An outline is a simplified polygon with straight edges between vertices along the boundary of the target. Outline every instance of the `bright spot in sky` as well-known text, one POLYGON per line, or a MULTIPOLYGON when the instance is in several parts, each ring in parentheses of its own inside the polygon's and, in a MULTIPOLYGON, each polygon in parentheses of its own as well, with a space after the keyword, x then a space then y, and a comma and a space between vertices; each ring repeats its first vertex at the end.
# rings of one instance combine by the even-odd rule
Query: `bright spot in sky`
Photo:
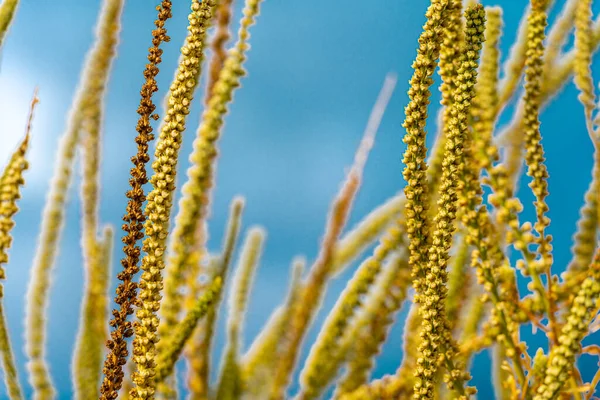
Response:
MULTIPOLYGON (((30 106, 35 87, 35 78, 26 69, 13 66, 8 67, 5 65, 1 67, 0 80, 0 168, 4 168, 10 157, 24 137, 25 133, 30 106)), ((52 161, 49 157, 48 146, 48 130, 44 128, 49 126, 49 107, 44 111, 45 101, 44 96, 36 109, 32 126, 31 139, 28 157, 30 164, 30 169, 26 172, 25 179, 28 186, 38 186, 49 176, 52 161)))

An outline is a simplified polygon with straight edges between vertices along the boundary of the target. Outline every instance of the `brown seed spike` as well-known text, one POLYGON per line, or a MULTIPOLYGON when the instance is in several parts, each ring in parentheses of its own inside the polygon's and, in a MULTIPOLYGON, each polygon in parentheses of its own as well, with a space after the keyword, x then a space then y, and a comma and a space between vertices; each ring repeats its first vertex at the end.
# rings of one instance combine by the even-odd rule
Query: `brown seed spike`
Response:
POLYGON ((100 400, 116 400, 124 378, 123 368, 129 355, 125 338, 131 337, 133 333, 132 324, 126 318, 134 312, 132 306, 135 302, 137 285, 133 280, 134 275, 139 269, 138 264, 140 256, 140 249, 137 242, 144 237, 143 224, 145 217, 142 211, 142 206, 145 199, 143 187, 148 181, 145 167, 150 158, 148 154, 148 144, 154 137, 150 123, 150 119, 158 120, 158 115, 154 112, 156 107, 152 100, 152 96, 158 89, 155 79, 159 71, 158 66, 161 62, 162 50, 159 46, 164 42, 168 42, 169 38, 164 27, 165 23, 172 15, 172 2, 168 0, 163 0, 161 5, 157 6, 158 16, 155 22, 156 29, 152 31, 153 38, 152 42, 153 46, 149 48, 148 63, 144 72, 145 81, 140 92, 141 96, 140 104, 137 111, 140 116, 136 128, 138 134, 135 140, 138 146, 138 153, 130 159, 135 166, 131 169, 131 178, 129 182, 132 188, 126 194, 129 200, 123 220, 122 230, 127 234, 122 240, 125 245, 123 249, 125 256, 121 261, 124 270, 117 275, 122 282, 116 290, 115 302, 120 306, 119 310, 113 309, 112 314, 114 319, 110 321, 110 326, 114 328, 106 345, 109 351, 106 357, 103 370, 104 378, 102 383, 100 400))

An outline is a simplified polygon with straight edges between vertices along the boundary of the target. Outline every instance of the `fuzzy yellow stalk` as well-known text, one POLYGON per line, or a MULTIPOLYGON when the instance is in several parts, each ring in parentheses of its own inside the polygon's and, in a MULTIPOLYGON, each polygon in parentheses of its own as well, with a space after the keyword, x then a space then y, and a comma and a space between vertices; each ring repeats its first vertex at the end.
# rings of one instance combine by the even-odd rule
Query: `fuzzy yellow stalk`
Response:
MULTIPOLYGON (((180 356, 187 341, 191 336, 200 318, 204 317, 212 306, 213 302, 222 288, 222 281, 218 276, 211 284, 206 291, 197 301, 193 308, 189 310, 181 322, 177 324, 175 328, 171 333, 164 347, 164 351, 160 354, 156 364, 157 366, 155 378, 157 382, 160 382, 169 376, 173 371, 176 363, 180 356)), ((134 387, 131 392, 135 391, 134 387)))
POLYGON ((150 180, 153 188, 149 194, 145 212, 147 219, 145 223, 146 239, 143 245, 144 256, 141 267, 143 271, 139 285, 139 308, 136 313, 135 336, 133 344, 133 359, 136 365, 136 371, 132 377, 134 384, 131 395, 135 400, 144 399, 153 399, 155 392, 156 347, 159 337, 156 333, 159 322, 158 314, 163 284, 162 271, 164 267, 164 256, 175 187, 176 167, 187 115, 201 73, 206 37, 206 32, 209 27, 216 2, 212 0, 203 1, 193 0, 188 18, 188 33, 185 44, 181 49, 182 55, 174 81, 171 85, 166 113, 155 152, 155 160, 152 165, 154 173, 150 180))
POLYGON ((546 49, 544 56, 544 70, 543 74, 546 78, 556 66, 556 62, 559 57, 567 39, 572 29, 576 11, 580 2, 579 0, 566 0, 560 14, 552 25, 548 34, 546 49))
POLYGON ((471 248, 465 237, 461 236, 454 250, 454 253, 449 261, 451 265, 448 275, 448 291, 445 303, 446 312, 446 316, 448 320, 450 330, 454 331, 459 321, 459 317, 460 313, 464 308, 466 301, 473 286, 472 277, 468 269, 469 265, 468 260, 471 248))
MULTIPOLYGON (((433 380, 438 366, 438 357, 444 356, 448 362, 452 357, 451 344, 452 340, 445 315, 445 307, 448 252, 451 246, 456 215, 458 178, 456 171, 463 162, 462 155, 464 142, 468 129, 467 125, 472 99, 475 93, 474 89, 477 79, 477 70, 480 50, 484 39, 485 19, 485 12, 482 5, 476 5, 466 11, 465 47, 461 52, 457 74, 451 116, 447 132, 447 143, 439 192, 438 209, 434 221, 435 228, 432 234, 432 244, 428 249, 428 262, 419 284, 415 286, 417 293, 416 301, 420 304, 420 311, 422 319, 421 340, 419 347, 420 356, 417 361, 417 378, 414 388, 414 399, 432 399, 434 384, 433 380), (446 347, 446 354, 442 354, 442 347, 446 347)), ((451 382, 450 389, 459 391, 460 396, 466 398, 464 390, 451 382)), ((450 370, 450 375, 462 374, 454 370, 450 370)))
POLYGON ((600 250, 598 250, 590 267, 590 273, 579 288, 566 318, 566 323, 562 328, 558 339, 558 343, 550 352, 546 366, 541 376, 534 400, 551 400, 557 397, 565 383, 571 376, 570 372, 574 364, 576 355, 581 352, 581 342, 588 333, 589 324, 597 309, 597 304, 600 293, 600 250))
MULTIPOLYGON (((81 190, 82 212, 82 243, 85 281, 78 336, 73 355, 72 372, 75 396, 78 398, 97 393, 101 376, 104 343, 106 339, 106 332, 103 321, 108 319, 107 308, 107 293, 109 282, 109 264, 104 262, 101 245, 98 239, 98 217, 100 196, 99 189, 101 150, 101 137, 103 110, 103 99, 99 97, 80 111, 83 115, 81 144, 82 150, 82 186, 81 190)), ((119 19, 123 5, 123 0, 107 0, 102 11, 110 21, 115 21, 112 29, 118 30, 119 19)))
POLYGON ((383 204, 372 211, 351 230, 344 235, 339 241, 336 247, 334 258, 335 268, 335 273, 339 275, 353 261, 392 224, 396 221, 404 208, 405 202, 405 198, 404 194, 399 194, 389 199, 383 204))
POLYGON ((112 227, 108 226, 104 229, 103 237, 95 243, 94 257, 96 258, 87 273, 90 278, 86 288, 81 309, 80 326, 73 359, 72 372, 75 386, 74 390, 76 398, 83 398, 92 394, 97 395, 99 391, 104 344, 108 335, 107 327, 105 322, 108 317, 109 298, 108 294, 110 279, 111 259, 114 235, 112 227))
POLYGON ((495 124, 498 114, 498 92, 499 62, 500 58, 499 45, 503 25, 502 18, 502 9, 498 7, 486 7, 487 22, 485 35, 486 39, 482 51, 481 62, 475 96, 471 113, 473 118, 473 144, 475 159, 478 169, 487 169, 498 160, 498 154, 497 147, 493 145, 492 140, 495 124))
POLYGON ((22 391, 19 380, 6 319, 3 307, 3 293, 2 280, 6 279, 4 265, 8 263, 8 251, 12 243, 11 231, 15 224, 14 215, 18 212, 17 201, 21 197, 20 190, 24 183, 23 175, 29 164, 26 158, 30 137, 31 128, 35 106, 38 102, 37 94, 35 94, 31 104, 25 137, 18 148, 13 154, 0 179, 0 353, 2 353, 2 366, 9 399, 14 400, 23 399, 22 391))
POLYGON ((253 342, 250 348, 243 357, 241 367, 243 391, 244 398, 252 399, 267 396, 270 390, 270 382, 273 375, 277 357, 281 347, 281 340, 293 314, 295 309, 298 305, 299 294, 302 289, 302 276, 304 272, 306 262, 303 257, 296 257, 292 263, 291 279, 284 304, 276 309, 257 338, 253 342))
POLYGON ((348 283, 324 323, 315 342, 311 348, 303 370, 300 377, 301 386, 298 400, 305 400, 318 398, 335 377, 337 373, 344 356, 342 343, 344 335, 353 317, 363 304, 362 298, 372 287, 382 268, 384 262, 391 252, 397 249, 402 240, 402 231, 398 223, 393 228, 389 229, 373 252, 373 255, 363 262, 348 283))
POLYGON ((458 64, 458 58, 463 39, 462 8, 462 0, 449 0, 445 12, 446 17, 443 41, 440 49, 439 62, 439 74, 442 78, 442 82, 440 86, 442 110, 440 124, 442 128, 439 133, 440 137, 432 151, 435 155, 432 159, 428 172, 430 172, 429 180, 429 188, 434 191, 438 187, 442 172, 443 155, 445 148, 448 134, 449 120, 451 117, 452 105, 454 102, 453 93, 455 89, 458 64))
POLYGON ((3 0, 0 6, 0 48, 1 48, 5 37, 8 31, 13 19, 20 1, 18 0, 3 0))
MULTIPOLYGON (((539 259, 529 265, 530 272, 541 297, 546 299, 546 309, 551 327, 554 323, 553 310, 551 304, 551 297, 543 293, 543 285, 539 279, 539 274, 549 274, 552 265, 551 242, 551 237, 545 234, 545 230, 549 225, 550 221, 546 214, 548 210, 546 199, 548 192, 548 173, 544 160, 544 152, 541 142, 540 124, 539 119, 541 104, 542 67, 543 61, 545 30, 547 19, 544 7, 548 0, 532 0, 532 10, 529 20, 530 28, 528 32, 528 45, 524 105, 524 129, 526 154, 525 158, 528 169, 527 173, 532 179, 530 186, 536 198, 535 205, 537 221, 534 227, 539 235, 537 239, 539 259)), ((549 290, 551 290, 551 282, 549 282, 549 290)))
POLYGON ((118 40, 121 12, 123 0, 107 0, 102 12, 99 17, 95 44, 88 56, 77 94, 72 105, 67 127, 60 144, 52 183, 45 207, 40 236, 32 269, 27 298, 26 321, 26 352, 30 361, 28 366, 35 399, 46 399, 54 397, 54 390, 45 360, 46 314, 51 281, 51 275, 58 251, 58 246, 63 223, 68 191, 72 175, 76 149, 86 119, 94 105, 100 103, 105 93, 110 68, 118 40))
POLYGON ((217 385, 217 398, 225 400, 239 399, 242 391, 242 385, 240 369, 240 360, 241 334, 249 298, 249 293, 251 289, 261 253, 265 236, 264 230, 260 228, 253 228, 248 233, 242 251, 230 294, 229 309, 227 324, 227 342, 221 363, 220 375, 217 385))
POLYGON ((580 92, 579 99, 584 107, 587 130, 595 145, 597 145, 597 139, 594 134, 593 119, 593 113, 596 107, 595 100, 596 100, 594 84, 591 70, 592 54, 592 0, 580 0, 577 6, 575 18, 575 57, 574 64, 575 82, 580 92))
MULTIPOLYGON (((406 184, 404 191, 407 200, 405 207, 407 222, 407 230, 409 241, 409 264, 412 270, 414 287, 419 294, 425 290, 424 281, 426 271, 425 264, 428 258, 427 252, 430 240, 428 209, 429 204, 426 157, 427 151, 425 141, 426 137, 425 126, 429 101, 431 95, 430 88, 433 83, 432 75, 436 67, 444 37, 442 28, 451 17, 446 15, 445 11, 446 3, 438 0, 432 0, 426 14, 427 19, 419 39, 419 46, 416 59, 413 65, 414 72, 410 82, 409 96, 410 100, 405 110, 406 117, 403 126, 407 130, 403 140, 407 147, 403 159, 405 166, 403 174, 406 184)), ((432 388, 425 390, 432 396, 432 388)), ((448 137, 444 136, 442 140, 448 142, 448 137)), ((444 127, 444 133, 449 132, 444 127)))
POLYGON ((346 372, 338 383, 334 397, 334 399, 346 393, 350 393, 367 383, 370 374, 374 366, 375 357, 380 353, 382 345, 389 333, 391 326, 405 299, 411 283, 410 278, 410 273, 405 252, 401 252, 392 258, 384 268, 373 288, 370 292, 361 311, 353 321, 344 336, 341 347, 347 362, 346 372))
MULTIPOLYGON (((210 352, 212 344, 218 312, 222 297, 220 291, 214 305, 208 312, 205 318, 199 322, 200 329, 196 330, 195 336, 187 347, 188 354, 196 364, 192 367, 195 371, 208 373, 208 367, 210 364, 210 352)), ((222 246, 222 252, 216 263, 217 267, 210 270, 213 277, 220 277, 224 283, 227 281, 228 274, 232 256, 237 244, 241 222, 242 213, 244 205, 244 199, 240 197, 236 197, 232 202, 230 209, 230 213, 226 231, 222 246)), ((190 388, 195 396, 199 393, 205 393, 204 379, 199 376, 190 376, 190 388)))
POLYGON ((426 133, 424 129, 427 116, 427 109, 431 93, 429 89, 433 83, 432 75, 436 67, 443 38, 441 34, 444 17, 445 2, 438 0, 432 0, 426 14, 427 21, 419 38, 419 46, 416 59, 413 64, 414 73, 410 82, 410 88, 408 93, 410 101, 405 110, 406 117, 403 126, 407 130, 403 140, 407 147, 404 156, 405 168, 403 174, 407 184, 404 190, 406 198, 405 208, 407 220, 407 231, 410 242, 409 247, 410 252, 409 261, 414 273, 414 284, 417 290, 421 290, 421 280, 424 274, 423 265, 427 258, 427 247, 429 243, 429 225, 427 211, 429 202, 426 176, 427 168, 425 161, 427 151, 425 141, 426 133))
POLYGON ((418 354, 416 350, 419 343, 419 337, 418 333, 421 323, 421 319, 418 304, 413 302, 409 311, 404 328, 403 360, 395 375, 387 375, 380 379, 362 385, 352 392, 346 393, 340 393, 338 399, 345 400, 379 399, 381 400, 408 399, 412 396, 415 377, 415 371, 418 354))

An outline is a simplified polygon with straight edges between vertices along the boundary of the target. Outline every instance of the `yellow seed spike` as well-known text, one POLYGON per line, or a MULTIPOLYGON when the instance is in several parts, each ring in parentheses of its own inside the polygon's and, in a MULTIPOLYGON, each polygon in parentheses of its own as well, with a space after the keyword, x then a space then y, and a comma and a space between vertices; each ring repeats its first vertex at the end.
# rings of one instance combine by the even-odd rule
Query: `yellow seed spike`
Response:
POLYGON ((550 29, 548 35, 546 50, 544 57, 544 70, 543 74, 546 78, 551 73, 552 69, 556 67, 556 62, 559 57, 564 46, 572 29, 576 11, 578 6, 579 0, 567 0, 564 4, 563 8, 550 29))
POLYGON ((164 256, 175 187, 176 167, 187 115, 201 73, 207 29, 210 25, 216 1, 206 0, 201 3, 197 0, 192 0, 191 11, 188 17, 188 35, 185 43, 181 50, 182 55, 175 78, 171 85, 166 113, 155 152, 155 160, 152 165, 154 173, 150 180, 153 188, 148 196, 145 211, 147 218, 145 225, 146 238, 143 245, 144 256, 142 260, 139 297, 140 305, 136 313, 135 336, 133 343, 133 359, 136 365, 136 371, 133 376, 134 387, 130 394, 134 400, 154 399, 156 384, 154 377, 157 366, 155 362, 156 352, 156 344, 159 340, 157 332, 159 321, 157 314, 160 307, 161 291, 163 283, 164 256))
POLYGON ((5 278, 4 264, 8 264, 8 251, 12 243, 11 231, 15 224, 14 215, 18 212, 17 201, 21 197, 20 192, 24 182, 23 173, 29 166, 26 156, 29 144, 31 129, 35 107, 38 101, 36 89, 30 108, 25 137, 18 148, 11 157, 0 178, 0 353, 2 353, 2 366, 4 373, 4 378, 8 394, 11 400, 18 400, 23 398, 22 391, 15 362, 5 314, 3 308, 3 291, 2 282, 5 278))
MULTIPOLYGON (((424 271, 415 270, 415 276, 423 276, 415 286, 416 292, 416 300, 420 305, 420 311, 422 319, 421 338, 414 391, 414 399, 433 399, 434 385, 433 378, 438 367, 437 359, 442 353, 448 362, 452 361, 451 339, 445 314, 445 306, 443 300, 447 293, 447 266, 448 252, 451 246, 456 215, 458 178, 456 171, 464 161, 462 157, 463 147, 468 131, 467 123, 477 77, 479 54, 484 38, 485 20, 485 12, 482 5, 476 5, 466 11, 465 43, 460 55, 454 94, 455 101, 452 105, 452 118, 448 122, 446 147, 439 193, 438 210, 434 219, 435 229, 432 234, 432 244, 428 249, 427 266, 424 271), (445 354, 441 352, 445 346, 445 354)), ((467 377, 461 377, 462 373, 458 373, 456 385, 453 381, 451 389, 457 390, 460 395, 465 395, 460 381, 467 377)), ((455 376, 454 366, 450 372, 451 376, 455 376)))
POLYGON ((305 400, 318 398, 336 375, 344 355, 342 347, 342 343, 345 332, 351 328, 347 327, 357 311, 362 305, 362 296, 367 293, 380 273, 384 262, 391 252, 399 247, 405 247, 402 236, 401 224, 396 224, 388 230, 370 257, 362 263, 340 296, 324 323, 315 342, 312 347, 300 377, 301 387, 298 400, 305 400))
POLYGON ((248 304, 249 294, 253 283, 262 249, 265 236, 264 229, 254 228, 249 231, 244 244, 230 294, 229 309, 227 324, 227 341, 221 363, 220 374, 217 386, 217 399, 234 400, 240 397, 242 390, 242 386, 240 366, 240 353, 242 329, 248 304))
POLYGON ((112 227, 106 226, 101 240, 94 243, 94 262, 90 264, 87 273, 89 277, 81 309, 80 324, 73 360, 73 378, 75 386, 76 398, 84 398, 88 395, 93 394, 97 396, 99 392, 104 344, 108 336, 107 328, 105 322, 108 318, 109 297, 108 293, 110 280, 111 258, 114 234, 112 227))
POLYGON ((282 339, 296 307, 299 306, 298 301, 303 282, 302 277, 305 269, 306 261, 303 257, 298 257, 293 260, 290 284, 284 304, 276 309, 260 333, 244 356, 242 362, 242 374, 243 394, 255 398, 265 398, 270 392, 270 387, 278 355, 283 347, 282 339))
POLYGON ((414 270, 415 287, 420 287, 420 281, 423 277, 422 264, 426 258, 429 230, 429 224, 427 214, 427 206, 429 202, 426 176, 427 166, 425 162, 427 150, 425 143, 426 133, 424 129, 427 116, 427 107, 431 94, 429 88, 433 83, 432 74, 435 69, 444 37, 439 33, 445 16, 443 12, 444 4, 438 0, 432 0, 426 14, 427 20, 419 39, 420 44, 415 62, 413 63, 414 73, 411 79, 409 93, 410 102, 405 110, 406 118, 403 126, 407 130, 403 140, 407 147, 404 156, 405 169, 403 175, 407 183, 404 190, 407 201, 405 207, 407 219, 407 229, 410 242, 410 263, 414 270))
MULTIPOLYGON (((527 47, 527 37, 529 29, 529 17, 532 9, 528 8, 521 21, 517 35, 517 40, 511 48, 509 57, 503 67, 504 74, 499 86, 500 90, 499 95, 499 106, 502 110, 514 95, 519 86, 523 72, 525 67, 527 47)), ((533 0, 538 8, 545 11, 550 5, 550 1, 544 0, 533 0)))
POLYGON ((403 193, 389 199, 383 204, 379 206, 372 211, 351 230, 344 235, 339 241, 336 247, 334 256, 335 274, 340 274, 349 265, 385 231, 388 227, 396 221, 404 208, 405 200, 403 193))
MULTIPOLYGON (((541 142, 540 124, 539 119, 541 104, 542 67, 544 48, 543 41, 545 37, 545 29, 547 22, 547 17, 543 7, 545 3, 543 0, 532 1, 533 10, 530 16, 530 28, 528 32, 528 56, 527 60, 524 105, 525 118, 524 122, 526 154, 525 158, 528 169, 527 173, 532 179, 530 186, 536 198, 535 204, 537 221, 534 227, 540 236, 537 242, 539 246, 538 251, 540 258, 531 268, 538 274, 549 273, 552 263, 550 237, 545 234, 545 230, 549 225, 550 221, 546 214, 548 210, 546 199, 548 192, 548 174, 544 157, 544 152, 541 142)), ((552 315, 548 316, 552 320, 552 315)))
POLYGON ((95 43, 89 54, 80 82, 78 92, 73 102, 66 130, 62 136, 53 178, 43 215, 40 236, 32 269, 27 298, 26 323, 26 352, 30 361, 28 366, 35 399, 45 399, 52 398, 55 392, 45 359, 46 317, 51 278, 57 254, 64 218, 68 191, 72 176, 76 150, 84 124, 91 107, 100 102, 104 95, 111 65, 118 40, 120 19, 123 0, 106 0, 105 6, 99 16, 95 43))
POLYGON ((558 337, 558 345, 552 348, 548 356, 548 361, 541 375, 534 400, 549 400, 557 398, 564 385, 571 377, 571 370, 577 356, 581 351, 581 342, 588 332, 589 322, 596 312, 597 308, 597 300, 600 295, 600 250, 598 250, 590 267, 589 275, 577 290, 574 300, 568 311, 564 324, 558 337))
MULTIPOLYGON (((213 85, 211 95, 201 119, 194 143, 194 149, 190 157, 192 164, 187 172, 187 180, 182 189, 183 194, 172 235, 171 246, 171 255, 167 268, 165 282, 165 294, 162 313, 164 320, 160 328, 161 333, 167 332, 177 320, 181 307, 183 296, 180 291, 186 281, 193 283, 188 288, 191 297, 197 296, 201 287, 195 283, 202 272, 199 263, 204 256, 206 235, 202 231, 209 208, 213 177, 217 154, 217 142, 220 137, 226 113, 235 91, 240 85, 241 78, 246 74, 243 66, 246 60, 250 37, 250 29, 259 13, 261 0, 247 0, 245 6, 236 43, 228 54, 219 73, 219 77, 213 85), (193 257, 198 257, 198 261, 192 262, 193 257)), ((207 364, 201 358, 206 357, 206 352, 197 353, 200 359, 190 361, 190 374, 193 381, 204 382, 204 377, 208 375, 207 364), (200 371, 194 369, 199 365, 200 371)), ((192 396, 206 397, 206 384, 200 383, 191 387, 192 396)))
MULTIPOLYGON (((189 388, 197 395, 200 393, 206 393, 208 389, 208 378, 211 356, 212 344, 219 307, 221 303, 222 296, 219 295, 215 301, 215 306, 210 309, 205 319, 199 323, 200 327, 191 341, 185 350, 189 365, 190 370, 194 370, 195 374, 190 374, 188 384, 189 388)), ((215 264, 217 268, 211 268, 210 273, 215 277, 219 276, 226 283, 229 273, 229 268, 233 253, 236 247, 238 239, 244 202, 243 198, 237 196, 232 202, 230 209, 230 214, 225 235, 223 241, 221 254, 215 264)))
POLYGON ((471 113, 473 119, 472 123, 474 136, 472 145, 476 159, 472 160, 477 162, 476 169, 489 169, 494 162, 498 161, 499 156, 497 148, 493 142, 492 138, 498 114, 498 87, 500 54, 499 49, 500 37, 502 33, 502 10, 498 7, 487 7, 486 12, 487 17, 486 32, 486 39, 482 51, 482 56, 476 89, 476 94, 471 113))
MULTIPOLYGON (((83 115, 81 144, 82 150, 82 185, 81 190, 82 212, 82 244, 84 265, 83 266, 85 279, 83 301, 81 306, 79 330, 73 356, 72 369, 75 397, 80 398, 97 394, 101 377, 104 342, 106 338, 105 332, 98 329, 98 321, 106 321, 108 317, 107 310, 102 305, 107 303, 106 299, 108 286, 108 264, 104 263, 102 245, 98 239, 98 214, 100 198, 100 190, 99 186, 101 153, 100 149, 102 124, 104 109, 102 98, 98 98, 94 101, 90 101, 81 111, 83 115)), ((107 0, 102 11, 111 20, 118 20, 123 6, 123 0, 107 0)))
POLYGON ((375 363, 375 357, 380 353, 381 348, 389 333, 390 328, 406 297, 410 284, 410 271, 407 260, 407 255, 404 251, 393 257, 378 278, 374 288, 369 293, 361 312, 352 322, 351 326, 344 335, 341 346, 342 352, 347 360, 347 367, 344 375, 338 383, 334 398, 346 393, 350 393, 367 382, 375 363))
POLYGON ((598 147, 600 139, 594 135, 593 118, 593 113, 596 107, 596 98, 594 84, 591 70, 592 54, 592 4, 591 0, 580 0, 577 5, 575 17, 575 58, 574 63, 575 83, 580 92, 579 99, 584 107, 587 128, 593 143, 598 147))
MULTIPOLYGON (((180 356, 187 341, 191 336, 200 318, 204 317, 212 305, 214 300, 222 289, 222 280, 219 278, 215 278, 207 291, 199 298, 193 308, 189 310, 182 321, 178 323, 167 340, 164 349, 156 363, 157 366, 155 378, 157 382, 160 382, 169 376, 173 371, 176 363, 180 356)), ((134 387, 131 392, 135 391, 134 387)))
POLYGON ((1 49, 4 39, 8 31, 13 19, 20 1, 18 0, 3 0, 0 4, 0 49, 1 49))
POLYGON ((600 156, 597 150, 594 156, 594 163, 592 173, 592 179, 585 194, 585 202, 580 211, 580 215, 577 225, 577 230, 574 236, 574 243, 571 250, 573 255, 571 260, 563 276, 564 283, 561 288, 560 294, 568 298, 575 294, 575 288, 579 286, 588 275, 588 268, 593 258, 597 244, 597 237, 599 228, 600 208, 600 156))

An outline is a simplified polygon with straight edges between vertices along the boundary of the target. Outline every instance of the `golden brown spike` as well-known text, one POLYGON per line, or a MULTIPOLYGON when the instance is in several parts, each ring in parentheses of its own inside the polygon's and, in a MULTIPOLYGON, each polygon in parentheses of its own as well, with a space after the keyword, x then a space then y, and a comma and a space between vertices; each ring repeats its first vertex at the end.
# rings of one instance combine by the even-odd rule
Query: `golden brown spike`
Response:
POLYGON ((211 23, 216 0, 206 0, 201 3, 197 0, 193 0, 188 18, 188 33, 185 44, 181 49, 182 55, 175 78, 170 88, 168 106, 155 152, 155 160, 152 165, 154 173, 150 181, 153 187, 147 198, 147 203, 144 212, 147 218, 145 222, 145 232, 147 236, 143 244, 144 255, 141 267, 143 271, 140 278, 139 307, 136 312, 135 335, 133 343, 133 358, 137 369, 132 378, 135 386, 130 393, 134 400, 153 399, 156 391, 156 344, 159 340, 157 333, 159 322, 158 314, 163 286, 163 270, 170 216, 172 210, 178 159, 186 120, 198 81, 201 74, 207 30, 211 23))
POLYGON ((134 166, 131 170, 130 189, 126 194, 129 199, 122 229, 126 234, 122 240, 124 244, 123 250, 125 254, 121 261, 123 269, 117 276, 121 282, 116 291, 115 302, 119 305, 119 309, 113 309, 110 325, 113 329, 110 338, 107 342, 108 351, 104 363, 103 371, 104 377, 100 390, 100 400, 115 400, 122 385, 124 375, 123 368, 127 360, 128 354, 127 345, 125 339, 133 334, 131 323, 126 318, 133 313, 133 306, 135 302, 137 285, 133 281, 134 275, 139 269, 140 248, 137 244, 139 240, 143 238, 143 224, 145 217, 142 211, 142 207, 145 197, 143 186, 148 180, 146 174, 146 165, 149 160, 148 149, 148 143, 154 138, 149 120, 157 118, 157 114, 153 114, 156 107, 152 100, 152 96, 158 89, 155 79, 159 71, 158 66, 162 60, 161 56, 163 51, 159 46, 170 38, 166 35, 165 23, 171 16, 171 8, 172 4, 170 0, 163 0, 161 5, 157 7, 158 16, 155 22, 156 29, 152 32, 153 37, 152 42, 153 46, 149 48, 148 61, 144 74, 146 80, 142 87, 140 105, 138 109, 139 118, 136 129, 138 133, 136 140, 139 152, 131 159, 134 166))

